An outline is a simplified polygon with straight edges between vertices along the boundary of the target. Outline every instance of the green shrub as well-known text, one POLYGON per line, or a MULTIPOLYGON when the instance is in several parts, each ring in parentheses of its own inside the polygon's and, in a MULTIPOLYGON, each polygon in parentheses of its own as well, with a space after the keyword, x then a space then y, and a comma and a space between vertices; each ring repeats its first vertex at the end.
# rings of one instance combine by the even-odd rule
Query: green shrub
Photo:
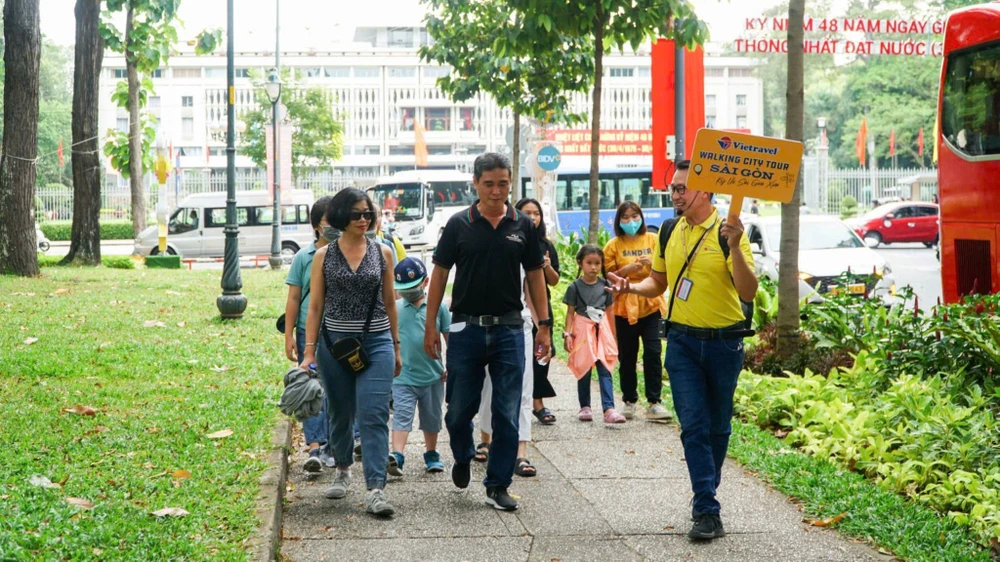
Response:
POLYGON ((835 370, 828 375, 803 374, 777 378, 745 373, 740 378, 735 407, 740 416, 763 427, 778 428, 787 433, 785 441, 817 457, 834 460, 875 480, 880 486, 933 507, 960 524, 968 524, 985 546, 1000 535, 1000 462, 995 451, 1000 450, 1000 426, 982 388, 938 376, 925 377, 884 372, 881 361, 862 350, 852 369, 835 370), (884 392, 871 391, 886 380, 884 392))
POLYGON ((844 219, 852 218, 857 215, 858 205, 856 198, 851 195, 845 195, 841 200, 841 218, 844 219))
MULTIPOLYGON (((130 221, 102 221, 100 224, 102 240, 130 240, 134 238, 132 224, 130 221)), ((50 241, 67 241, 71 240, 72 221, 49 221, 40 225, 43 232, 50 241)))
MULTIPOLYGON (((104 267, 115 269, 135 269, 135 265, 129 256, 102 256, 101 260, 104 267)), ((51 267, 60 266, 63 256, 49 256, 38 254, 39 267, 51 267)))

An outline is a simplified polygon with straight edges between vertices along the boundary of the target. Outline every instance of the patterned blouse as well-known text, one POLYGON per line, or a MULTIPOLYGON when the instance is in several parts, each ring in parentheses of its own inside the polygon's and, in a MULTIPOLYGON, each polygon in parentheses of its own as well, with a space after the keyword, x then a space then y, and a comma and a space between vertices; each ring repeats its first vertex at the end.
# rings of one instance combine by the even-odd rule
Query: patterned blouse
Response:
POLYGON ((362 332, 371 305, 373 294, 377 292, 376 303, 369 332, 377 332, 391 329, 382 294, 383 263, 381 253, 381 244, 368 240, 365 254, 356 271, 352 271, 337 242, 330 244, 323 266, 326 286, 325 303, 325 327, 330 331, 357 333, 362 332))

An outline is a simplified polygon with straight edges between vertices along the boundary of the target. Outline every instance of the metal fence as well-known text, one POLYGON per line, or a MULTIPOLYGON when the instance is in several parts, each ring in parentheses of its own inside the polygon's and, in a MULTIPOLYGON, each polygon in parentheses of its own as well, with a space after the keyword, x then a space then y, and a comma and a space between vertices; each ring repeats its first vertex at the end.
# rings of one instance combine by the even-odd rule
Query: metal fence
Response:
POLYGON ((828 168, 828 160, 820 156, 804 157, 802 172, 804 190, 803 201, 814 213, 845 216, 855 213, 861 214, 880 203, 893 200, 931 201, 937 193, 937 179, 936 170, 927 168, 847 169, 828 168))
MULTIPOLYGON (((183 170, 178 174, 170 176, 167 181, 168 208, 173 209, 188 195, 209 192, 226 192, 227 186, 225 169, 198 169, 194 170, 183 170)), ((373 184, 377 178, 374 174, 356 173, 346 174, 336 170, 319 169, 305 172, 295 182, 295 189, 310 189, 317 198, 350 186, 364 187, 373 184)), ((102 184, 100 220, 131 220, 131 193, 128 180, 116 175, 104 176, 102 184)), ((40 221, 71 220, 73 211, 73 190, 67 186, 50 185, 36 189, 36 218, 40 221)), ((266 170, 258 168, 236 170, 236 191, 259 191, 267 189, 266 170)), ((159 187, 155 175, 149 174, 145 179, 146 206, 149 220, 154 220, 156 205, 159 199, 159 187)))

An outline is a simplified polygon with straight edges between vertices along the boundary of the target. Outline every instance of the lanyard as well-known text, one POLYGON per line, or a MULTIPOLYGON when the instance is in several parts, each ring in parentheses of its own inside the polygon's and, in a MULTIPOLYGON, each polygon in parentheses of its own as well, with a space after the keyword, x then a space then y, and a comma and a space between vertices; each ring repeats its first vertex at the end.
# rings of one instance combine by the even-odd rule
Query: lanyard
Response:
POLYGON ((709 227, 706 230, 699 239, 694 248, 690 253, 688 250, 688 246, 686 233, 687 229, 682 227, 682 239, 684 248, 684 252, 687 257, 686 259, 685 268, 690 269, 691 265, 704 245, 700 244, 707 234, 713 230, 719 223, 718 217, 715 222, 709 227))

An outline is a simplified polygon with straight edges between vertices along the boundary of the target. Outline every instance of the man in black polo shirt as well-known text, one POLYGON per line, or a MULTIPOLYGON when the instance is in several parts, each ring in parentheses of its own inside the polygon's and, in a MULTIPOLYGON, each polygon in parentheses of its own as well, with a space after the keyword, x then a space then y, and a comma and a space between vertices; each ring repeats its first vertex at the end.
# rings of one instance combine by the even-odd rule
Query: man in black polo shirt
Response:
MULTIPOLYGON (((435 320, 443 298, 451 267, 458 266, 452 293, 452 322, 447 351, 446 421, 455 462, 451 477, 458 488, 466 488, 470 480, 470 464, 475 454, 472 421, 480 406, 480 396, 488 367, 493 389, 492 400, 493 439, 484 484, 487 489, 486 503, 500 510, 517 510, 517 503, 507 493, 514 472, 518 441, 519 414, 525 354, 521 312, 521 267, 525 270, 530 296, 533 302, 546 302, 543 272, 544 259, 535 227, 528 217, 519 213, 508 202, 511 185, 511 166, 506 156, 486 152, 474 162, 474 184, 479 198, 472 206, 457 213, 450 218, 437 245, 428 297, 427 317, 435 320)), ((551 341, 551 317, 539 321, 539 329, 535 342, 535 356, 547 358, 551 341)), ((425 350, 433 359, 440 355, 440 340, 436 324, 432 321, 425 326, 425 350)))

